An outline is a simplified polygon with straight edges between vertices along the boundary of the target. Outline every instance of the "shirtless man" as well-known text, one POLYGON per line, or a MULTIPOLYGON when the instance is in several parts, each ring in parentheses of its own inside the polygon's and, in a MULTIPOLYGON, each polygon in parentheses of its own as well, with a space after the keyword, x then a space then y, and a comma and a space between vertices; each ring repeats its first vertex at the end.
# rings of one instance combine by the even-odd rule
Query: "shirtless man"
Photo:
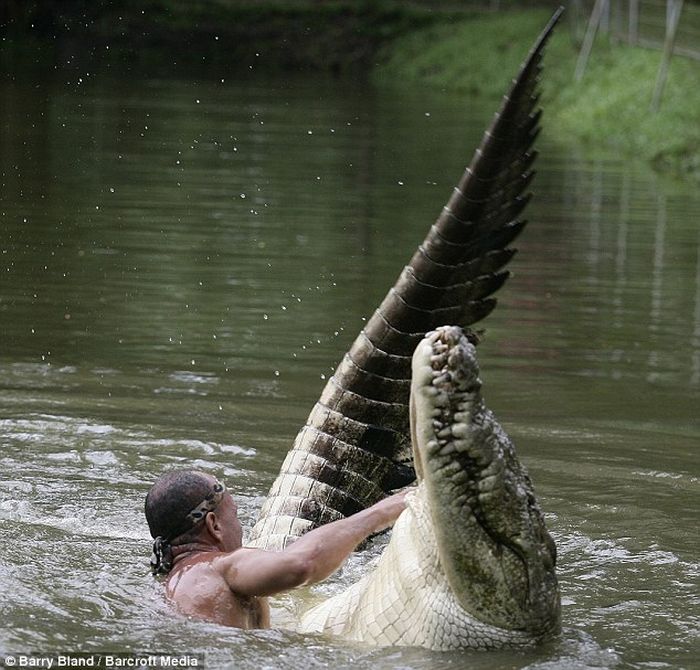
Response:
POLYGON ((403 493, 393 495, 354 515, 312 530, 279 553, 242 547, 242 530, 234 500, 223 484, 210 475, 196 471, 174 471, 161 476, 147 494, 145 510, 150 532, 155 539, 151 566, 154 574, 166 574, 166 597, 185 614, 216 623, 245 629, 270 627, 267 597, 301 586, 319 582, 335 572, 357 545, 370 535, 391 526, 405 506, 403 493))

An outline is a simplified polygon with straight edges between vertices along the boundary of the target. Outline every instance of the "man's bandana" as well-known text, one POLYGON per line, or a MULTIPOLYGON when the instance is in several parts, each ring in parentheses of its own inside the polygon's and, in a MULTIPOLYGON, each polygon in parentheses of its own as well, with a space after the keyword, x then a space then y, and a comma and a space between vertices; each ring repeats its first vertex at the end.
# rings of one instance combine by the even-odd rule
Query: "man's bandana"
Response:
POLYGON ((187 527, 168 537, 157 536, 154 541, 152 554, 150 560, 152 574, 166 574, 171 570, 173 559, 171 541, 181 534, 193 528, 206 517, 207 513, 215 510, 222 500, 226 491, 226 486, 216 479, 212 491, 206 496, 204 500, 188 513, 185 518, 187 527))
POLYGON ((226 490, 225 485, 216 479, 213 489, 199 505, 189 512, 186 518, 193 526, 205 517, 207 513, 214 510, 222 500, 226 490))

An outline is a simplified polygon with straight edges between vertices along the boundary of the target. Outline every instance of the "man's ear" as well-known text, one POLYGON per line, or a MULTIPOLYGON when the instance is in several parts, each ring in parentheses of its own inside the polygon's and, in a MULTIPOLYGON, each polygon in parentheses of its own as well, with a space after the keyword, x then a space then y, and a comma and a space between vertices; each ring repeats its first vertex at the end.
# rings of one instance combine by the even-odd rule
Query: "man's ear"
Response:
POLYGON ((221 525, 217 516, 214 512, 208 512, 205 518, 204 523, 207 530, 211 536, 220 541, 223 536, 221 525))

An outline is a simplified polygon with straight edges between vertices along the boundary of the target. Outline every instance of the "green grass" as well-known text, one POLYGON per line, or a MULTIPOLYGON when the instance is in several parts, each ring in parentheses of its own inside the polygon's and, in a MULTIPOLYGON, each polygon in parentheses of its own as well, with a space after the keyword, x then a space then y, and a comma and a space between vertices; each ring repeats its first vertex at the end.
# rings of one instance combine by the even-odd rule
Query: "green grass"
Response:
MULTIPOLYGON (((96 0, 87 11, 76 11, 85 4, 79 0, 37 0, 25 12, 18 3, 5 29, 12 39, 0 41, 0 63, 8 47, 19 48, 42 36, 49 47, 65 39, 69 46, 56 48, 57 57, 80 43, 110 44, 110 58, 148 62, 148 53, 154 52, 151 62, 168 63, 163 54, 175 54, 178 60, 245 68, 255 61, 256 68, 325 69, 338 72, 351 68, 373 68, 372 76, 380 85, 397 86, 416 84, 463 92, 497 103, 550 13, 545 10, 513 9, 492 14, 471 14, 453 2, 424 4, 392 0, 326 0, 186 0, 96 0)), ((543 95, 548 135, 576 139, 594 147, 605 147, 646 160, 656 167, 700 179, 700 62, 674 57, 660 111, 654 115, 649 109, 661 55, 659 51, 611 45, 601 38, 595 46, 584 80, 576 83, 573 77, 578 51, 571 42, 565 16, 548 46, 543 81, 543 95)))
MULTIPOLYGON (((673 58, 659 113, 650 112, 650 104, 661 57, 661 52, 622 45, 613 46, 601 39, 595 44, 583 81, 575 82, 573 77, 578 51, 571 41, 566 24, 562 22, 547 49, 543 82, 543 103, 546 112, 549 134, 570 137, 593 146, 607 147, 645 160, 662 169, 700 180, 700 63, 679 57, 673 58)), ((483 16, 468 20, 432 26, 398 38, 385 48, 372 76, 381 85, 404 85, 410 82, 457 91, 497 101, 547 19, 548 12, 526 11, 483 16)))

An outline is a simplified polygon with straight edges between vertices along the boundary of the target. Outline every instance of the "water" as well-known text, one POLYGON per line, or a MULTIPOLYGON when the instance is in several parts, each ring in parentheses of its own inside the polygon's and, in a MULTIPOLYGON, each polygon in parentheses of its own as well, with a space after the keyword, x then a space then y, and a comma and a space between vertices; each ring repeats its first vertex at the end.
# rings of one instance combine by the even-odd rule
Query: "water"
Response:
MULTIPOLYGON (((2 79, 0 118, 2 197, 0 204, 0 468, 0 650, 6 653, 101 651, 206 653, 209 668, 696 668, 698 584, 697 506, 700 379, 700 198, 692 187, 656 177, 643 166, 543 139, 530 220, 498 308, 487 321, 481 358, 487 400, 515 441, 531 473, 558 546, 564 625, 562 638, 532 652, 447 653, 410 649, 372 649, 276 630, 247 633, 187 620, 170 612, 147 570, 149 540, 142 514, 143 497, 154 477, 171 466, 199 467, 222 477, 237 494, 244 523, 250 526, 289 445, 339 359, 425 233, 467 161, 492 110, 470 107, 462 97, 432 92, 383 91, 350 80, 266 79, 256 74, 234 81, 83 75, 69 69, 2 79)), ((338 588, 361 574, 366 556, 359 555, 326 588, 338 588)), ((277 602, 279 621, 294 617, 291 600, 277 602)))

